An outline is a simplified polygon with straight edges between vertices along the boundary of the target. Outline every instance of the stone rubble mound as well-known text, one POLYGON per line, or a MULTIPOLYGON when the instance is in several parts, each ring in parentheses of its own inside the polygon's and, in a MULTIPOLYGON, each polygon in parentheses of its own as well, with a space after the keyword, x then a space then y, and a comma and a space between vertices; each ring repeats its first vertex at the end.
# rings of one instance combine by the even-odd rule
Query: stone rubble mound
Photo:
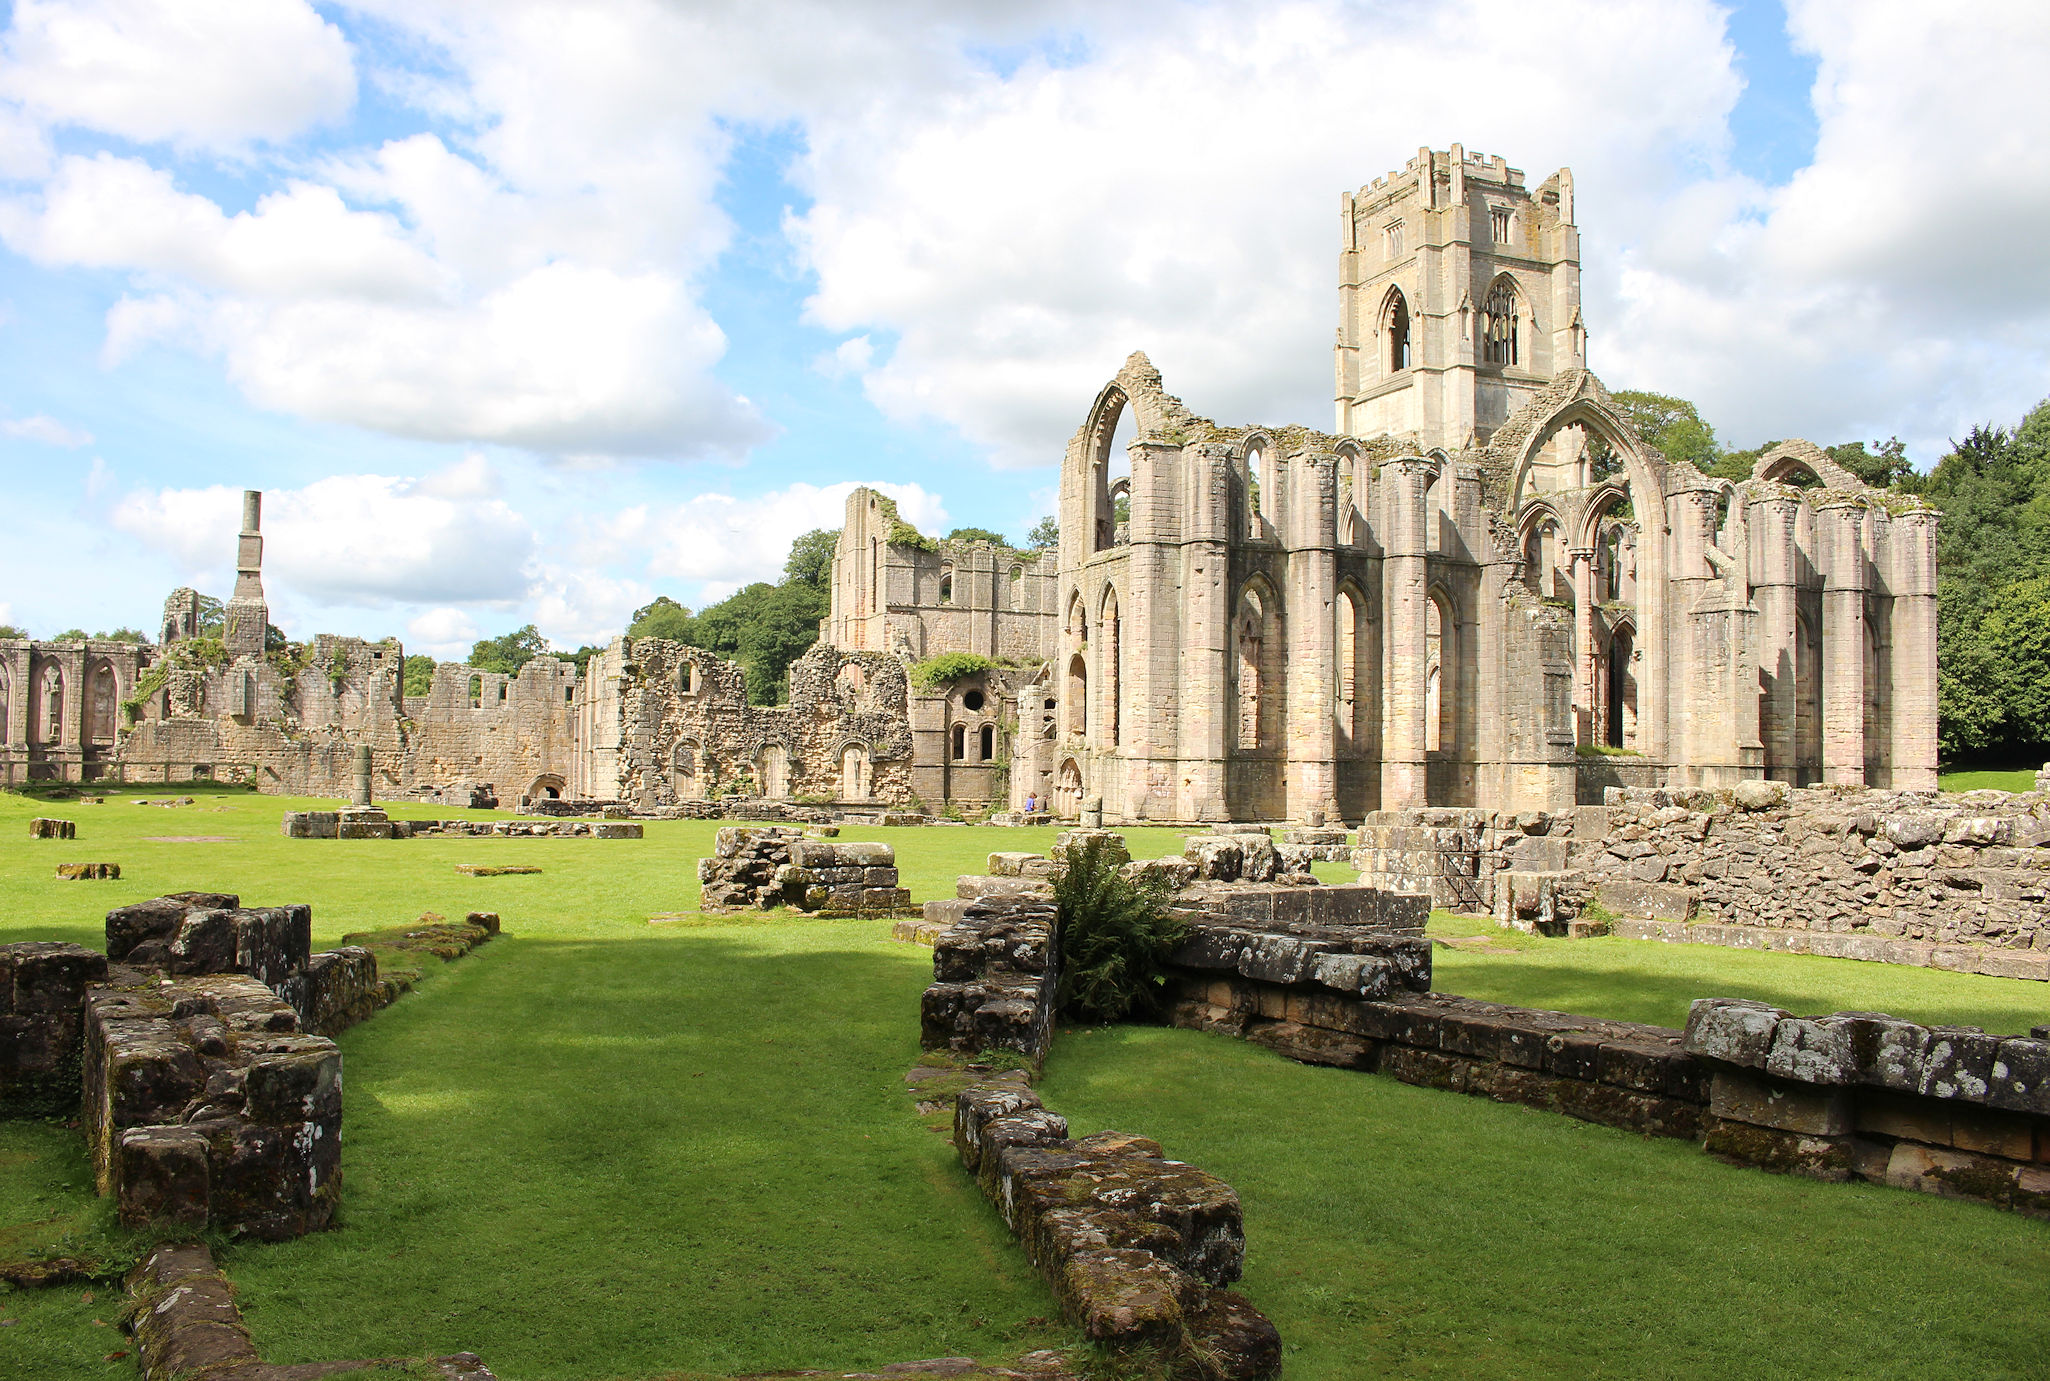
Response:
POLYGON ((827 917, 892 916, 906 913, 911 906, 909 891, 901 886, 892 846, 884 843, 815 838, 803 828, 785 826, 727 826, 717 832, 714 857, 698 861, 702 911, 725 912, 786 906, 827 917))

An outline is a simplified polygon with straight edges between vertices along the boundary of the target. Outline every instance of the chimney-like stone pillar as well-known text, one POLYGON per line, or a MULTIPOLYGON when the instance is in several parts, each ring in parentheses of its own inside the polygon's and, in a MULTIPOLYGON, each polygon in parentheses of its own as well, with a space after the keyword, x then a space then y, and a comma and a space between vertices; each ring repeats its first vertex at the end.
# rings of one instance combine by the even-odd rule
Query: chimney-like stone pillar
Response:
POLYGON ((1824 569, 1822 698, 1824 779, 1827 784, 1862 786, 1865 780, 1865 599, 1869 581, 1863 540, 1865 511, 1862 504, 1852 499, 1817 506, 1816 525, 1824 569))
POLYGON ((1768 778, 1790 782, 1796 781, 1799 647, 1798 596, 1799 573, 1796 528, 1800 507, 1799 499, 1785 495, 1755 499, 1750 506, 1750 539, 1753 550, 1753 600, 1760 613, 1760 665, 1763 675, 1760 730, 1768 778))
POLYGON ((1381 809, 1398 809, 1423 806, 1427 797, 1426 724, 1427 618, 1427 491, 1438 470, 1437 462, 1423 457, 1406 457, 1383 462, 1381 474, 1385 498, 1383 585, 1385 679, 1381 779, 1381 809))
POLYGON ((1934 791, 1938 787, 1937 534, 1941 514, 1932 508, 1901 513, 1893 521, 1891 703, 1891 786, 1900 790, 1934 791))
POLYGON ((268 621, 268 612, 261 577, 263 543, 260 533, 260 491, 244 491, 242 527, 238 540, 237 577, 233 592, 225 608, 224 642, 231 658, 263 655, 268 621))

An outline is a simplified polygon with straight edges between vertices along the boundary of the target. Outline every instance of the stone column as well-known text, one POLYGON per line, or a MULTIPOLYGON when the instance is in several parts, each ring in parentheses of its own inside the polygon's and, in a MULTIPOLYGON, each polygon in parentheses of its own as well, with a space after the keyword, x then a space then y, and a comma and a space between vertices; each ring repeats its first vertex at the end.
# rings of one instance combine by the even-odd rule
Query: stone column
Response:
POLYGON ((1287 555, 1288 722, 1286 726, 1287 808, 1290 820, 1307 821, 1318 811, 1326 821, 1339 818, 1336 794, 1336 713, 1338 684, 1336 621, 1336 456, 1328 454, 1302 455, 1285 462, 1294 470, 1282 535, 1287 555))
POLYGON ((1426 805, 1427 782, 1425 725, 1427 645, 1426 492, 1438 469, 1437 462, 1419 456, 1386 461, 1380 469, 1386 502, 1383 529, 1384 676, 1381 787, 1381 809, 1390 810, 1426 805))
POLYGON ((1754 499, 1749 513, 1753 551, 1753 600, 1760 613, 1760 664, 1764 678, 1760 730, 1769 778, 1791 782, 1796 780, 1799 641, 1796 524, 1801 503, 1791 495, 1754 499))
POLYGON ((366 807, 372 805, 372 758, 370 746, 362 744, 355 748, 351 797, 351 806, 366 807))
POLYGON ((1182 455, 1184 538, 1181 548, 1182 616, 1180 630, 1177 815, 1186 821, 1221 821, 1227 818, 1224 784, 1227 724, 1226 714, 1231 617, 1228 560, 1231 514, 1232 460, 1229 446, 1208 443, 1187 447, 1182 455))
POLYGON ((1937 531, 1940 514, 1931 508, 1900 513, 1894 521, 1891 685, 1889 689, 1892 705, 1891 784, 1896 790, 1937 790, 1937 531))
POLYGON ((1865 602, 1868 580, 1863 544, 1865 507, 1853 498, 1817 505, 1816 525, 1824 569, 1822 676, 1823 745, 1824 781, 1829 784, 1863 786, 1865 777, 1865 602))
POLYGON ((1575 600, 1574 713, 1577 744, 1593 744, 1599 739, 1596 726, 1594 610, 1597 572, 1594 548, 1570 548, 1569 552, 1575 600))
POLYGON ((1665 503, 1671 560, 1665 584, 1669 599, 1667 686, 1668 725, 1667 760, 1681 772, 1674 784, 1695 782, 1694 769, 1712 755, 1713 726, 1707 722, 1719 700, 1711 644, 1716 630, 1705 626, 1699 611, 1710 603, 1716 572, 1705 551, 1713 543, 1717 494, 1710 481, 1668 492, 1665 503))
POLYGON ((225 609, 224 639, 230 658, 262 655, 268 623, 267 606, 261 581, 262 539, 260 532, 260 491, 244 491, 242 529, 238 539, 237 574, 235 586, 225 609))

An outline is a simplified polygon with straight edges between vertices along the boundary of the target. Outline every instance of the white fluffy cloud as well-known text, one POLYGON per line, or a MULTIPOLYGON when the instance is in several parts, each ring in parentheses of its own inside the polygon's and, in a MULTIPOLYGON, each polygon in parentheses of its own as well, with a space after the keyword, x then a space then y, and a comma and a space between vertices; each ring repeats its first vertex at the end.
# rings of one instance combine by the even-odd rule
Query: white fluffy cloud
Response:
MULTIPOLYGON (((265 580, 286 598, 318 605, 511 604, 527 596, 537 535, 528 520, 500 499, 455 499, 434 491, 434 483, 380 475, 338 475, 299 488, 266 492, 264 502, 265 580)), ((144 490, 129 493, 114 506, 114 527, 169 556, 191 578, 214 581, 232 567, 241 491, 218 485, 201 488, 144 490)))
MULTIPOLYGON (((749 499, 708 492, 669 508, 636 507, 618 515, 591 536, 602 546, 625 546, 648 550, 647 570, 651 577, 700 582, 701 601, 716 600, 751 581, 779 579, 794 538, 816 528, 837 529, 843 521, 847 497, 861 482, 849 481, 822 487, 800 483, 749 499)), ((945 531, 947 515, 941 498, 918 485, 871 482, 869 486, 894 498, 904 519, 928 532, 945 531)))
POLYGON ((1825 442, 1899 431, 1924 461, 1976 420, 2011 421, 2050 387, 2050 264, 2038 250, 2036 228, 2050 219, 2050 86, 2040 78, 2050 43, 2050 11, 2037 4, 1990 3, 1939 12, 1899 0, 1878 0, 1852 9, 1798 0, 1790 6, 1790 33, 1819 63, 1813 99, 1820 126, 1815 159, 1778 190, 1723 183, 1670 207, 1676 232, 1629 245, 1620 259, 1618 320, 1605 347, 1596 325, 1595 365, 1695 399, 1741 441, 1803 433, 1825 442))
POLYGON ((943 418, 1011 464, 1050 464, 1101 384, 1133 348, 1143 348, 1202 412, 1316 421, 1328 416, 1338 193, 1402 164, 1423 143, 1502 151, 1538 181, 1567 161, 1577 169, 1588 223, 1671 187, 1675 166, 1711 160, 1727 137, 1724 119, 1739 92, 1718 10, 1701 0, 1564 7, 1492 0, 1380 12, 1319 0, 1271 6, 1189 7, 1175 21, 1109 28, 1079 65, 1028 62, 1007 78, 992 73, 939 99, 877 100, 857 117, 816 130, 802 175, 817 201, 790 225, 820 280, 811 315, 830 330, 892 330, 897 348, 865 374, 869 396, 893 418, 943 418), (1456 115, 1444 106, 1448 80, 1457 84, 1456 115))
POLYGON ((135 140, 231 150, 253 140, 281 140, 317 123, 343 117, 354 103, 355 81, 350 47, 336 27, 297 0, 16 0, 0 63, 0 88, 43 122, 81 126, 135 140))
POLYGON ((47 415, 37 414, 17 419, 0 419, 0 436, 74 449, 90 444, 93 439, 90 433, 69 426, 47 415))

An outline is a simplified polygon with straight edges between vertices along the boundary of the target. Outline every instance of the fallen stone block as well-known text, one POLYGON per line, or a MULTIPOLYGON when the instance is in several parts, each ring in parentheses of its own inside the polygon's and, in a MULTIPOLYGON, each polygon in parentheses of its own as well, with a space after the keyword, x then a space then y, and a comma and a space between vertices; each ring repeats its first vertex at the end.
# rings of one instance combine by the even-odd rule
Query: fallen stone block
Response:
POLYGON ((76 838, 76 823, 65 819, 37 817, 29 820, 29 837, 39 839, 50 839, 71 840, 76 838))
POLYGON ((540 867, 533 865, 488 865, 460 864, 455 866, 455 871, 462 876, 479 877, 539 874, 544 870, 540 867))
POLYGON ((120 864, 100 862, 96 863, 72 863, 56 865, 56 879, 61 880, 118 880, 121 875, 120 864))

